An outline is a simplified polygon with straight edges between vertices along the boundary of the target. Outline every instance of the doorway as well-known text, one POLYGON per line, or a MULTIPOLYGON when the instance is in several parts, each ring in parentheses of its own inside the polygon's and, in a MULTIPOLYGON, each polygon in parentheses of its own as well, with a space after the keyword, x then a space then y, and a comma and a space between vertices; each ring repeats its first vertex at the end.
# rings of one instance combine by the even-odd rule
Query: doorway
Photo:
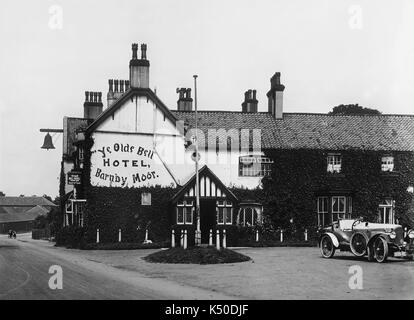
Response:
POLYGON ((204 245, 205 244, 209 242, 209 235, 210 229, 214 230, 216 223, 216 200, 212 199, 203 199, 201 200, 200 201, 200 221, 201 237, 201 241, 204 245))

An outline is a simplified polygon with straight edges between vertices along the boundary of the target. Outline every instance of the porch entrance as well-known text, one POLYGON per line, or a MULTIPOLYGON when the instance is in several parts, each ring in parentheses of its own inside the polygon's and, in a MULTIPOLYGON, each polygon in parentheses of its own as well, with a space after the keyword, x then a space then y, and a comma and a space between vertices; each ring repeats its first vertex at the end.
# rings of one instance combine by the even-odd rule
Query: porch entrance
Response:
POLYGON ((200 222, 201 236, 201 240, 202 244, 208 244, 209 240, 209 235, 210 229, 215 229, 216 223, 216 200, 214 199, 200 199, 200 222))

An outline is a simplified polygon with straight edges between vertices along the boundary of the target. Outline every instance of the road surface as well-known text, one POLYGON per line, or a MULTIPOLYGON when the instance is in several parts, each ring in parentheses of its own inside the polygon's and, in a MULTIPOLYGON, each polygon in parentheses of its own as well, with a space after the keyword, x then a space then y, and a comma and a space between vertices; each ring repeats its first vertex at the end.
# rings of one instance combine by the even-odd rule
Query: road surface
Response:
POLYGON ((210 291, 184 285, 161 279, 156 279, 133 272, 116 269, 108 266, 79 257, 63 254, 57 250, 46 249, 32 244, 10 239, 0 236, 0 300, 17 299, 140 299, 229 299, 229 297, 210 291), (63 288, 52 290, 49 286, 49 279, 53 275, 49 273, 49 268, 53 265, 61 266, 63 273, 63 288))

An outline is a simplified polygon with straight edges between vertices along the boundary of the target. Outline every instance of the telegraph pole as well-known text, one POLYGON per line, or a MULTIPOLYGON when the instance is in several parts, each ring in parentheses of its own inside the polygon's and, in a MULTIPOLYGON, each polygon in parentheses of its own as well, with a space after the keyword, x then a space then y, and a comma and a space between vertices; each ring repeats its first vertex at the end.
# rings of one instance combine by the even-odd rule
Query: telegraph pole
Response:
POLYGON ((199 184, 199 167, 198 163, 199 159, 198 144, 198 126, 197 103, 197 75, 194 75, 194 87, 195 109, 195 160, 196 182, 196 189, 195 187, 196 195, 196 233, 195 244, 197 245, 201 244, 201 240, 200 217, 200 207, 199 184))

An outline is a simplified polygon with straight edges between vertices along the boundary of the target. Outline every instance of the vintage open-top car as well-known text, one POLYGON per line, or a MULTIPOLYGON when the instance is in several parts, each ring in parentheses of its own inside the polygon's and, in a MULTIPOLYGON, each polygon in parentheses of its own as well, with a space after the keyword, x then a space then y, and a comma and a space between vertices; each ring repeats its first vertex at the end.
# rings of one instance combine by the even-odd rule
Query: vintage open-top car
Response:
POLYGON ((414 247, 414 229, 410 230, 404 239, 404 231, 402 225, 392 224, 386 224, 365 222, 362 217, 357 219, 341 219, 324 228, 320 229, 319 242, 321 253, 324 258, 330 258, 334 256, 336 250, 345 251, 350 251, 357 257, 367 256, 369 261, 385 262, 389 256, 394 256, 394 252, 400 252, 403 257, 413 259, 414 247))

